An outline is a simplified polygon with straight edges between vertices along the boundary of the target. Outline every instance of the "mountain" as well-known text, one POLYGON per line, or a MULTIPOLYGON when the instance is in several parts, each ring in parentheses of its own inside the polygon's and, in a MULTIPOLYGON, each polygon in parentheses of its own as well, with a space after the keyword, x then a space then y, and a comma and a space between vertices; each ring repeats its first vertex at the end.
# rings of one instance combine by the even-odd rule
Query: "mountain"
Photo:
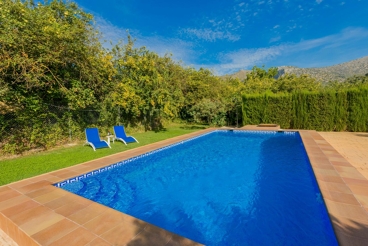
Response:
MULTIPOLYGON (((316 68, 302 68, 291 66, 282 66, 278 67, 278 73, 277 78, 287 73, 290 74, 297 74, 295 75, 307 74, 316 79, 323 82, 331 81, 332 80, 343 81, 347 78, 351 77, 355 75, 364 75, 368 73, 368 56, 354 60, 336 65, 326 67, 316 68)), ((236 73, 222 76, 224 78, 232 77, 233 78, 238 78, 241 80, 245 79, 247 73, 252 72, 249 70, 241 70, 236 73)))

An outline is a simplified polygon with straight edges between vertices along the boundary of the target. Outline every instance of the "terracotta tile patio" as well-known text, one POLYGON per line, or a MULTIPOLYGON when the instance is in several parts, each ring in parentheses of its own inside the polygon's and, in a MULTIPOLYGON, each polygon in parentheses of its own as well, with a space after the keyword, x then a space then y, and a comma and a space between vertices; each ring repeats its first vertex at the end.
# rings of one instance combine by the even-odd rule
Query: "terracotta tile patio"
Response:
MULTIPOLYGON (((143 153, 161 147, 208 132, 214 129, 204 130, 141 147, 67 168, 24 180, 0 187, 0 229, 21 246, 42 245, 171 245, 201 245, 197 243, 174 234, 140 220, 55 187, 52 184, 143 153)), ((365 176, 332 147, 321 135, 314 131, 299 131, 307 152, 322 194, 338 240, 341 245, 368 245, 368 182, 365 176)), ((248 129, 260 129, 249 125, 248 129)), ((2 237, 0 232, 0 245, 2 237)))

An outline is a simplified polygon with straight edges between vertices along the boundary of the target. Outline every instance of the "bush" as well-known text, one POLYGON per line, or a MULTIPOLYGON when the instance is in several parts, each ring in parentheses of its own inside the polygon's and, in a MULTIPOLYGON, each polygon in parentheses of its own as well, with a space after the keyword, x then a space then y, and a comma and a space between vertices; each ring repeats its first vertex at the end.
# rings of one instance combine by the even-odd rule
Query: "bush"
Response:
POLYGON ((262 123, 275 123, 286 129, 312 129, 322 131, 341 131, 345 130, 354 131, 368 131, 368 86, 361 86, 356 88, 336 91, 331 90, 327 90, 316 92, 304 91, 300 91, 288 94, 274 94, 270 93, 247 95, 243 95, 243 123, 255 125, 262 123))

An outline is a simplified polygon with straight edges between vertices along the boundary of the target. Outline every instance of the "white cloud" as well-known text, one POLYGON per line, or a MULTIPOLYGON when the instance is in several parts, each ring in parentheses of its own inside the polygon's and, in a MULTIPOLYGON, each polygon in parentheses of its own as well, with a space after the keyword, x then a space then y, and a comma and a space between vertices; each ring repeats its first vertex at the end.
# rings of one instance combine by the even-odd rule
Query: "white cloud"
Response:
POLYGON ((316 0, 316 3, 319 4, 324 0, 316 0))
MULTIPOLYGON (((297 43, 286 43, 275 46, 252 49, 242 49, 219 55, 219 60, 224 61, 223 63, 211 66, 217 74, 223 75, 221 74, 231 73, 241 69, 249 69, 256 65, 262 65, 267 62, 272 61, 283 56, 291 56, 300 54, 304 52, 309 52, 311 55, 316 49, 317 52, 328 51, 327 53, 331 53, 335 52, 343 47, 345 47, 351 43, 366 39, 368 38, 368 29, 362 28, 346 28, 339 33, 315 39, 303 40, 297 43)), ((289 65, 288 63, 283 65, 289 65)))
POLYGON ((203 29, 187 28, 186 29, 182 29, 181 32, 191 37, 196 37, 196 38, 212 42, 219 40, 223 40, 236 41, 240 39, 240 36, 231 34, 229 31, 220 31, 212 30, 208 28, 203 29))
MULTIPOLYGON (((113 45, 118 43, 118 41, 127 41, 127 35, 130 34, 134 40, 136 38, 135 45, 136 47, 140 47, 145 46, 149 50, 155 52, 161 56, 168 54, 173 54, 172 58, 177 61, 182 61, 186 64, 191 64, 194 62, 192 60, 195 55, 195 51, 193 49, 193 43, 185 41, 175 38, 166 38, 159 36, 145 36, 141 35, 138 31, 134 30, 128 30, 114 25, 110 22, 101 17, 96 15, 95 18, 97 27, 103 35, 103 40, 111 41, 113 45)), ((104 43, 106 47, 110 48, 112 46, 108 43, 104 43)))
POLYGON ((277 36, 272 38, 271 38, 269 42, 271 43, 279 41, 281 38, 281 36, 277 36))
POLYGON ((225 63, 219 64, 212 67, 215 73, 220 74, 220 75, 233 72, 242 69, 248 69, 252 67, 257 64, 270 60, 280 55, 285 48, 282 44, 279 46, 275 46, 267 48, 249 49, 243 49, 225 54, 221 55, 221 60, 225 60, 225 63))

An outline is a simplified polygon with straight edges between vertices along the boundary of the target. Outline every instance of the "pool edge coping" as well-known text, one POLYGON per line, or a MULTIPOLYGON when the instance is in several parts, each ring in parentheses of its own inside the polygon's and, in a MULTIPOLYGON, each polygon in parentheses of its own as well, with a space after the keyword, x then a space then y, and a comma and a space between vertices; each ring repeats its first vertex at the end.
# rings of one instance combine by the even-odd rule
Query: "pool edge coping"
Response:
MULTIPOLYGON (((94 237, 89 243, 101 241, 109 245, 113 245, 114 238, 107 239, 108 231, 101 232, 97 230, 91 232, 88 228, 92 225, 94 220, 98 221, 99 216, 119 217, 124 221, 142 221, 130 216, 91 201, 55 187, 51 188, 52 184, 59 182, 68 178, 75 177, 77 173, 84 174, 88 170, 92 171, 99 167, 107 166, 122 160, 145 153, 150 149, 151 151, 219 129, 224 130, 229 128, 210 128, 183 135, 97 159, 55 171, 5 185, 0 187, 0 197, 8 198, 0 203, 0 228, 16 242, 20 245, 40 245, 47 240, 57 242, 79 230, 85 234, 94 237), (93 205, 104 211, 90 220, 80 224, 73 219, 73 215, 83 213, 83 210, 93 205), (48 229, 61 225, 74 223, 77 225, 71 232, 66 229, 65 233, 57 238, 44 239, 48 229), (26 213, 18 206, 33 206, 27 210, 43 210, 38 217, 21 221, 20 215, 14 212, 26 213), (45 213, 54 219, 48 223, 44 222, 36 228, 34 224, 44 220, 45 213), (68 199, 72 199, 74 203, 80 205, 76 207, 67 203, 68 199), (56 207, 57 201, 61 202, 66 197, 65 204, 56 207), (19 205, 10 206, 11 201, 19 201, 19 205)), ((315 131, 305 130, 280 130, 284 131, 295 131, 299 132, 325 203, 337 238, 340 245, 349 245, 353 240, 358 246, 360 242, 367 244, 368 238, 362 237, 359 232, 351 234, 352 223, 359 224, 363 227, 368 223, 368 213, 349 187, 344 170, 340 171, 332 164, 338 160, 338 164, 345 163, 346 167, 352 166, 315 131), (331 194, 336 192, 335 182, 337 183, 342 194, 351 197, 352 193, 357 203, 349 200, 350 204, 335 199, 331 194)), ((132 239, 141 237, 145 234, 157 239, 166 240, 166 244, 172 243, 176 240, 182 243, 178 245, 192 245, 196 243, 144 222, 135 228, 137 232, 132 239)), ((115 229, 119 232, 119 227, 122 223, 114 221, 111 231, 115 229)), ((270 131, 270 129, 256 129, 260 131, 270 131)), ((245 131, 253 129, 238 129, 245 131)))

